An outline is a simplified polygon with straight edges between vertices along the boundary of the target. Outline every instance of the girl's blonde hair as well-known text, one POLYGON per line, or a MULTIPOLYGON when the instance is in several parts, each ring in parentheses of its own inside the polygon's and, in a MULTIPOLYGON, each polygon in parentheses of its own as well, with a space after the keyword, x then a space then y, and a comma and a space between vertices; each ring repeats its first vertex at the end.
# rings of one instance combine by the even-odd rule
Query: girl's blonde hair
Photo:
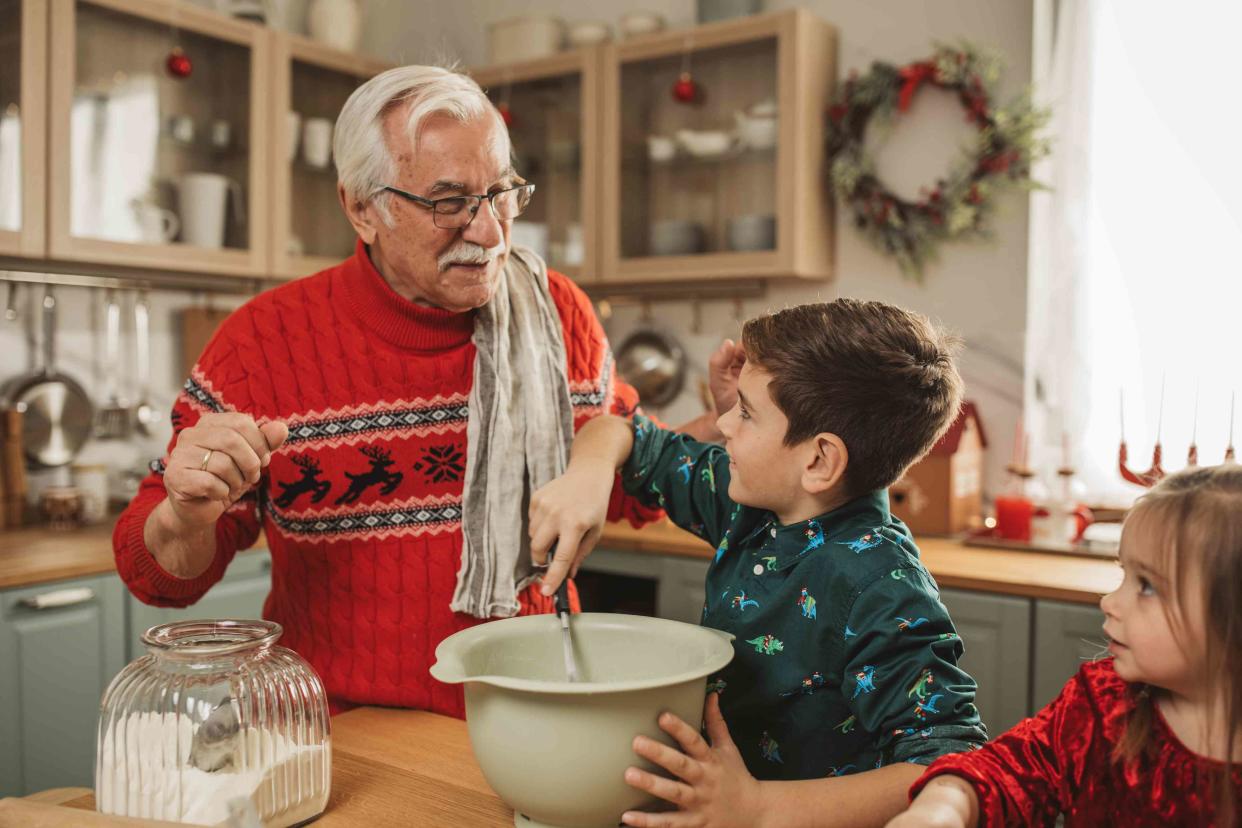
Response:
MULTIPOLYGON (((1235 761, 1234 746, 1242 726, 1242 604, 1242 465, 1230 463, 1218 466, 1190 468, 1166 478, 1138 501, 1127 522, 1141 518, 1145 532, 1158 533, 1153 539, 1162 556, 1161 571, 1166 572, 1174 592, 1168 611, 1173 629, 1185 629, 1188 574, 1197 570, 1201 587, 1206 639, 1203 682, 1219 686, 1224 700, 1221 725, 1228 735, 1223 773, 1217 780, 1217 825, 1236 825, 1237 807, 1231 779, 1235 761)), ((1135 709, 1114 757, 1121 761, 1132 761, 1153 746, 1154 701, 1147 687, 1135 686, 1135 709)))

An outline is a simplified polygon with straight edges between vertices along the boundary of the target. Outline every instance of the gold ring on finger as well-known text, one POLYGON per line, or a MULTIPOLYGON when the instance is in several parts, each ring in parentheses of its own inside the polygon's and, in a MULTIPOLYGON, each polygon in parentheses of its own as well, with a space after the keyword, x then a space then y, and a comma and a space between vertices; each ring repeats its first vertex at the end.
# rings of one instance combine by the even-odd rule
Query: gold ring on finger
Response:
POLYGON ((206 453, 200 465, 200 470, 206 471, 209 464, 211 458, 214 452, 214 450, 209 449, 206 453))

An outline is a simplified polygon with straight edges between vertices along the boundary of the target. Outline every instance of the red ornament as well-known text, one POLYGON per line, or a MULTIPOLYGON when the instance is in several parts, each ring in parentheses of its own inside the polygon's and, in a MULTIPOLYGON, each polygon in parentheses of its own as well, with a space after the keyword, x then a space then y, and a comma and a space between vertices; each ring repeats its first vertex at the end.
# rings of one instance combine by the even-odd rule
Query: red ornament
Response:
POLYGON ((683 71, 672 87, 672 97, 679 102, 689 104, 697 102, 701 99, 702 92, 701 88, 693 79, 689 71, 683 71))
POLYGON ((508 104, 503 102, 497 107, 503 123, 504 123, 507 128, 512 128, 514 124, 515 120, 508 104))
POLYGON ((189 58, 179 46, 173 48, 168 55, 166 59, 166 69, 171 76, 182 79, 189 77, 192 72, 192 64, 189 58))

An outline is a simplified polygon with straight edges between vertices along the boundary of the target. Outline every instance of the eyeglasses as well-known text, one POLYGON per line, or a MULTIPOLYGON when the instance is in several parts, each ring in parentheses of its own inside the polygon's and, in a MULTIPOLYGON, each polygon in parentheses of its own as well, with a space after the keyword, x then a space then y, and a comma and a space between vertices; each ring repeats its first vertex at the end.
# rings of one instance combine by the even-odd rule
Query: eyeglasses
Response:
POLYGON ((473 221, 484 200, 490 202, 493 215, 500 221, 510 221, 521 215, 528 205, 535 190, 535 184, 525 184, 484 195, 472 195, 454 196, 437 199, 428 199, 391 186, 383 186, 379 190, 390 192, 432 211, 434 226, 443 229, 463 229, 473 221))

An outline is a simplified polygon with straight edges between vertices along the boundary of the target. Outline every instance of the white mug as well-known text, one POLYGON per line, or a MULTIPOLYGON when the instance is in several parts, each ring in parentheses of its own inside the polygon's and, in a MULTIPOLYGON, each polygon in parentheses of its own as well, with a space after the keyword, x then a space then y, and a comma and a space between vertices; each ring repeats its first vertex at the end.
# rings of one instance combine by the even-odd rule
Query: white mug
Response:
POLYGON ((333 125, 332 120, 325 118, 315 117, 306 119, 303 129, 303 156, 307 164, 316 168, 326 168, 330 162, 333 125))
POLYGON ((231 124, 227 120, 219 119, 212 122, 210 129, 210 141, 213 147, 218 150, 223 150, 228 148, 231 142, 232 137, 231 124))
POLYGON ((241 186, 235 181, 220 174, 201 172, 183 174, 178 181, 183 233, 183 241, 188 244, 209 248, 223 247, 228 195, 232 193, 235 217, 238 221, 244 220, 244 207, 241 186))
POLYGON ((177 235, 180 229, 180 221, 175 213, 150 202, 135 199, 130 202, 131 207, 134 211, 139 227, 142 242, 150 244, 159 244, 171 242, 177 235))
POLYGON ((301 114, 292 110, 286 113, 287 147, 288 160, 291 164, 296 158, 301 135, 301 114))

